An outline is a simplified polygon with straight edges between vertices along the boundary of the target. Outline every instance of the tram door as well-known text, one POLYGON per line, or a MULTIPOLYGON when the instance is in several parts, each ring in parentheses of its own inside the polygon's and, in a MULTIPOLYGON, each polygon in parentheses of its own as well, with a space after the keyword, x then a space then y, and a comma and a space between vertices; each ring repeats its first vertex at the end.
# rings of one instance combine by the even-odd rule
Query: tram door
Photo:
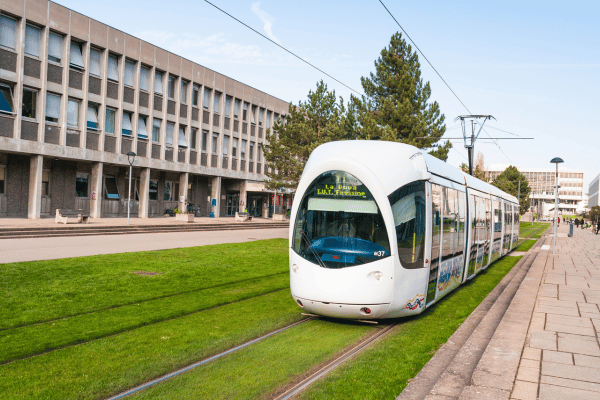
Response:
POLYGON ((438 271, 440 263, 441 232, 442 202, 442 190, 441 186, 435 184, 431 184, 431 202, 430 202, 432 221, 431 240, 430 270, 427 290, 426 303, 430 303, 435 300, 436 290, 438 283, 438 271))
POLYGON ((227 195, 226 196, 226 215, 229 216, 235 216, 236 211, 238 211, 239 198, 239 194, 229 194, 227 195))

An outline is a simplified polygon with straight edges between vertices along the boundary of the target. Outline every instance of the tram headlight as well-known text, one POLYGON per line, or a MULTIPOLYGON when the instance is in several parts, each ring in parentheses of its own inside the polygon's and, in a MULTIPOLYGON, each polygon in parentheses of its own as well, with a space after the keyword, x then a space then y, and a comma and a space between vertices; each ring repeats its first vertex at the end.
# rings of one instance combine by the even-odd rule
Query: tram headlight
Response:
POLYGON ((383 276, 383 273, 379 271, 374 271, 370 273, 366 276, 370 279, 374 279, 379 281, 383 276))
POLYGON ((298 271, 298 266, 297 264, 293 264, 291 270, 292 268, 292 270, 294 273, 298 271))

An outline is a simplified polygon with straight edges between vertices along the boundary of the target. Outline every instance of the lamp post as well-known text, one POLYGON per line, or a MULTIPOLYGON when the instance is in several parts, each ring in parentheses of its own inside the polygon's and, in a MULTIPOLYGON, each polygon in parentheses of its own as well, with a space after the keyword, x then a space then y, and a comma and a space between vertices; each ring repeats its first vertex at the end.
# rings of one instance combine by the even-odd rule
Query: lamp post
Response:
POLYGON ((554 224, 553 233, 554 231, 553 242, 553 254, 555 254, 555 248, 557 232, 557 228, 558 206, 558 191, 559 187, 558 182, 558 164, 564 162, 561 158, 557 157, 556 157, 551 160, 551 163, 555 163, 556 167, 555 184, 555 203, 554 224))
POLYGON ((136 154, 132 151, 131 151, 127 153, 128 161, 130 165, 129 176, 129 187, 128 200, 127 221, 127 225, 129 225, 130 215, 130 208, 131 188, 132 168, 133 165, 135 161, 136 154))

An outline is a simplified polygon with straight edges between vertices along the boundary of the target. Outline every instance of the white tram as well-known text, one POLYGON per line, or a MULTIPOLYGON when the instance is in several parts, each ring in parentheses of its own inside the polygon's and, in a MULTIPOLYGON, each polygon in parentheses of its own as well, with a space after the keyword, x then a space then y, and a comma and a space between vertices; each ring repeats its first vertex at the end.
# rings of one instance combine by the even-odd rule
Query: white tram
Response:
POLYGON ((518 203, 516 198, 412 146, 400 143, 376 141, 341 141, 320 145, 310 156, 298 186, 291 214, 290 241, 290 279, 292 295, 300 307, 311 313, 340 318, 365 319, 391 318, 418 314, 514 248, 518 239, 519 221, 518 203))

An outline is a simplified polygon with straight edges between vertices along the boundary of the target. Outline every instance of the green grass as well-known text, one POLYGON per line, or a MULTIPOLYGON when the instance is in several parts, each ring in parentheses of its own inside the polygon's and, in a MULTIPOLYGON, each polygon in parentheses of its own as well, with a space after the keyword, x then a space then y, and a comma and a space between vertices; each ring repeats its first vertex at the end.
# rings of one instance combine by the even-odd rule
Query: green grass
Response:
POLYGON ((238 282, 217 287, 133 304, 92 313, 88 313, 34 325, 0 331, 0 364, 8 361, 49 351, 58 348, 116 334, 142 326, 163 321, 224 304, 249 298, 278 290, 289 288, 289 276, 287 272, 271 276, 238 282))
POLYGON ((245 349, 169 380, 156 386, 141 392, 134 399, 250 399, 263 398, 281 388, 317 365, 331 358, 337 353, 377 327, 369 326, 337 321, 314 320, 292 328, 245 349))
POLYGON ((476 278, 458 289, 420 316, 403 320, 402 325, 390 335, 352 360, 352 362, 344 364, 323 379, 318 381, 298 398, 305 399, 394 399, 406 386, 409 380, 414 377, 460 325, 518 261, 521 257, 506 256, 497 262, 476 278))
POLYGON ((240 281, 288 271, 288 252, 284 238, 237 244, 228 244, 146 252, 115 254, 45 261, 2 264, 0 307, 0 329, 11 328, 83 314, 194 291, 240 281), (131 272, 141 270, 161 273, 154 276, 141 276, 131 272))
POLYGON ((525 252, 529 250, 537 241, 538 240, 530 239, 529 240, 525 240, 514 249, 514 251, 520 251, 525 252))
POLYGON ((34 357, 16 361, 0 366, 0 399, 102 399, 234 346, 301 319, 297 306, 287 290, 269 294, 137 329, 125 333, 54 351, 34 357))
POLYGON ((535 237, 540 238, 543 233, 550 225, 549 223, 539 222, 534 222, 532 225, 531 222, 521 222, 519 228, 519 236, 525 238, 531 237, 535 237))

